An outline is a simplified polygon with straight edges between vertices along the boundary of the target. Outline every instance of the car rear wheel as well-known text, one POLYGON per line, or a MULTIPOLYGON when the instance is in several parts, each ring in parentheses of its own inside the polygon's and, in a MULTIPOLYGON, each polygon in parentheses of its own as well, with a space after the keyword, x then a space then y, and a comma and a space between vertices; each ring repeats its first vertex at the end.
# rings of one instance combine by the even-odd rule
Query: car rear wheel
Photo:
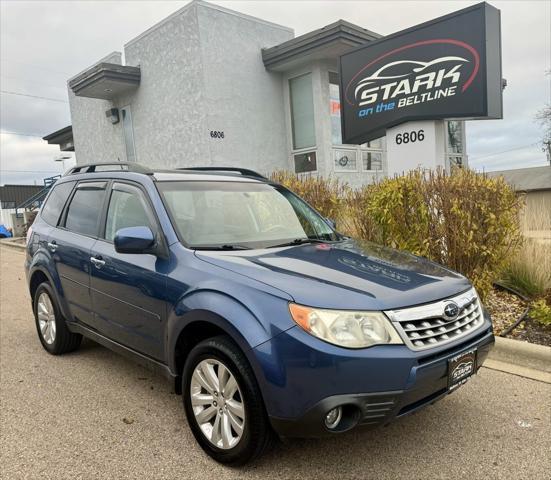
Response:
POLYGON ((45 350, 54 355, 57 355, 70 352, 75 350, 79 347, 82 340, 82 336, 69 331, 66 325, 65 320, 62 316, 53 291, 51 287, 48 283, 44 282, 38 286, 35 292, 34 299, 34 310, 36 326, 39 338, 45 350))
POLYGON ((268 420, 257 383, 252 370, 242 352, 228 337, 218 336, 201 342, 190 353, 185 364, 182 382, 183 401, 187 418, 195 438, 206 453, 220 463, 239 465, 250 461, 262 454, 272 443, 274 435, 268 420))

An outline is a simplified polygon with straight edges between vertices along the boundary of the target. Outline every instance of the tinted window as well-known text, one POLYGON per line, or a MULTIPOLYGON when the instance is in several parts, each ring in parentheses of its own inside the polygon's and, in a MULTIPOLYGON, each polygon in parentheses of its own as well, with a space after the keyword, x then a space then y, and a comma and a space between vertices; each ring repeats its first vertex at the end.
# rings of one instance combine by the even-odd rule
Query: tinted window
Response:
POLYGON ((105 193, 105 188, 79 188, 75 193, 68 208, 65 226, 67 229, 76 233, 93 236, 97 235, 98 225, 105 193))
POLYGON ((119 229, 123 228, 139 226, 145 226, 152 228, 147 212, 144 200, 140 192, 132 188, 125 191, 114 189, 111 196, 106 223, 105 238, 110 241, 113 241, 116 233, 119 229))
POLYGON ((49 224, 55 226, 57 225, 60 215, 65 203, 71 192, 75 182, 68 182, 55 185, 46 202, 43 206, 41 212, 41 217, 49 224))

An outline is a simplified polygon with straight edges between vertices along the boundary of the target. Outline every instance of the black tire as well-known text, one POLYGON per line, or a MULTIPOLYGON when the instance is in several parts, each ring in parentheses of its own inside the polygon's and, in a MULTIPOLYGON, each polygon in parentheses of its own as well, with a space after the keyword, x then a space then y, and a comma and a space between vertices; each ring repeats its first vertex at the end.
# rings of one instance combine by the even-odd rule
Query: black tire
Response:
POLYGON ((35 323, 40 342, 46 351, 53 355, 58 355, 74 351, 79 348, 82 340, 82 335, 70 332, 62 315, 53 290, 49 283, 45 282, 38 286, 35 292, 33 300, 33 307, 35 319, 35 323), (38 301, 42 295, 47 295, 53 308, 55 319, 55 337, 52 343, 48 343, 43 336, 39 323, 38 308, 38 301))
POLYGON ((218 462, 224 464, 237 466, 253 461, 269 449, 276 438, 268 419, 260 391, 253 372, 246 358, 237 345, 228 336, 218 336, 203 341, 193 348, 186 360, 182 377, 182 394, 185 412, 191 429, 198 443, 208 455, 218 462), (191 403, 191 378, 196 367, 202 360, 212 359, 222 362, 236 379, 242 398, 246 418, 241 438, 233 448, 223 449, 216 447, 203 433, 194 415, 191 403))

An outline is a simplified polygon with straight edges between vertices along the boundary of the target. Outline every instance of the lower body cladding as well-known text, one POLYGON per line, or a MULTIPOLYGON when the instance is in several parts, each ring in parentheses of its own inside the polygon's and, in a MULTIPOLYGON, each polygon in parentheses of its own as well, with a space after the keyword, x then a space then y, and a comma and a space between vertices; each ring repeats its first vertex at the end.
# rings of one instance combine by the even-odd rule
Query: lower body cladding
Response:
POLYGON ((298 327, 294 327, 253 350, 260 369, 259 379, 269 417, 274 430, 282 437, 320 437, 344 432, 356 427, 373 427, 386 424, 398 418, 414 412, 440 399, 458 387, 480 368, 494 343, 490 319, 486 317, 481 327, 455 342, 425 351, 413 351, 404 345, 386 345, 356 350, 346 349, 325 343, 311 336, 298 327))

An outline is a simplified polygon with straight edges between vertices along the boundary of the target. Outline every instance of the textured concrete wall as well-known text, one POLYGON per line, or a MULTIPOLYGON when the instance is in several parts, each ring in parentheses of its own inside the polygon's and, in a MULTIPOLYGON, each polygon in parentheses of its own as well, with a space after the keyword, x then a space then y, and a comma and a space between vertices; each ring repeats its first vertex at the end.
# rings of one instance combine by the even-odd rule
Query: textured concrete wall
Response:
POLYGON ((264 173, 277 169, 288 168, 288 156, 286 146, 285 115, 281 74, 267 71, 262 62, 261 49, 279 44, 293 37, 291 30, 198 4, 198 13, 201 55, 203 68, 204 101, 201 106, 206 116, 204 129, 200 132, 200 138, 207 146, 211 165, 230 165, 252 168, 264 173), (209 130, 224 131, 224 139, 211 139, 209 130))
MULTIPOLYGON (((120 160, 125 162, 126 158, 124 141, 120 125, 112 126, 105 115, 105 111, 112 107, 111 102, 105 100, 82 97, 76 97, 70 88, 68 88, 73 133, 77 163, 81 164, 95 162, 103 162, 120 160)), ((96 63, 105 62, 121 64, 121 52, 114 52, 96 63)))
POLYGON ((170 168, 197 165, 234 165, 253 168, 263 172, 287 167, 284 110, 281 75, 267 72, 262 63, 261 48, 275 45, 293 37, 292 30, 238 14, 216 6, 193 2, 125 45, 125 65, 141 67, 141 82, 138 88, 112 102, 75 96, 70 92, 71 111, 78 164, 96 160, 126 160, 122 122, 112 126, 104 114, 108 108, 130 106, 137 162, 145 165, 170 168), (224 139, 211 138, 210 130, 224 132, 224 139))
POLYGON ((205 116, 200 45, 196 5, 192 4, 189 8, 165 20, 125 46, 126 65, 141 66, 141 84, 132 94, 116 100, 116 107, 130 106, 132 117, 137 161, 145 165, 164 167, 176 167, 188 165, 198 158, 203 159, 209 157, 205 142, 198 141, 205 128, 205 116))

